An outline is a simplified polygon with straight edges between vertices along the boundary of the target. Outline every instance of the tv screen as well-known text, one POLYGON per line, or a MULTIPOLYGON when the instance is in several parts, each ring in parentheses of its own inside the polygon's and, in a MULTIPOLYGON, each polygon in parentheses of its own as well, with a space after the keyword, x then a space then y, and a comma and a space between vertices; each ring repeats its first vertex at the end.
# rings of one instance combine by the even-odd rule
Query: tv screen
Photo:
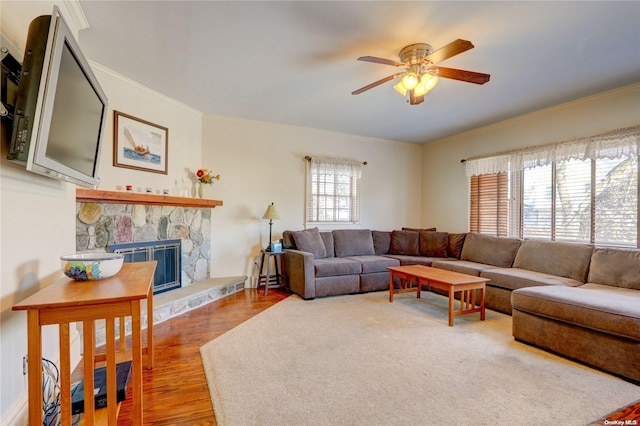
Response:
POLYGON ((30 25, 16 104, 11 145, 8 156, 9 160, 26 165, 27 170, 87 187, 96 187, 99 182, 98 173, 100 148, 107 112, 107 99, 83 54, 58 9, 54 7, 54 14, 35 18, 30 25))

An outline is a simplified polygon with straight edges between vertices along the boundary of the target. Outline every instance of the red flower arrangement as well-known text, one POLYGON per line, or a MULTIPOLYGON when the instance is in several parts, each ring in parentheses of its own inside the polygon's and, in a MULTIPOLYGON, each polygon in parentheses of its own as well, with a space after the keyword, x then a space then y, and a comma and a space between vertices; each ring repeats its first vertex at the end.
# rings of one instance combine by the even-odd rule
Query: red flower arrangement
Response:
POLYGON ((210 169, 202 168, 197 170, 195 174, 199 182, 203 183, 204 184, 213 184, 215 180, 220 180, 220 175, 213 175, 213 173, 210 169))

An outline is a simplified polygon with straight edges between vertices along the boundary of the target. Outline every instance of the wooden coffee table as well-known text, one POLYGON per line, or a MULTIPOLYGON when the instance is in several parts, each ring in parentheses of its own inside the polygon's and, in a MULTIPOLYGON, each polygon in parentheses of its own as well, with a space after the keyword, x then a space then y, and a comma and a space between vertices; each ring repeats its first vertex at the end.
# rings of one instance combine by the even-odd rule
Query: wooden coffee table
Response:
POLYGON ((455 316, 479 312, 481 320, 485 321, 485 284, 489 279, 421 265, 405 265, 407 266, 389 267, 390 273, 390 302, 393 302, 394 292, 417 291, 417 298, 421 298, 421 289, 422 285, 447 291, 449 299, 449 326, 453 326, 455 316), (409 284, 401 284, 400 289, 394 290, 394 280, 395 276, 409 284), (454 309, 455 293, 462 292, 459 304, 459 309, 454 309), (476 306, 476 290, 481 290, 480 305, 476 306), (416 287, 412 287, 411 283, 417 283, 416 287))

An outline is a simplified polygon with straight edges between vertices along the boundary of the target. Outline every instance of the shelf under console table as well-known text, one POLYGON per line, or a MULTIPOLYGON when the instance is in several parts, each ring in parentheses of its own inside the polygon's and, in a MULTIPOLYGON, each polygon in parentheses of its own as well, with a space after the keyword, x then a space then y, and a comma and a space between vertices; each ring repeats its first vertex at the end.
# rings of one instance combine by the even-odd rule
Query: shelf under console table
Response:
MULTIPOLYGON (((153 312, 153 277, 157 261, 125 263, 119 273, 107 279, 82 282, 63 277, 12 307, 12 310, 27 310, 28 334, 29 425, 43 424, 43 406, 41 360, 42 356, 42 337, 41 328, 45 325, 58 324, 60 343, 60 373, 61 425, 71 425, 70 322, 83 322, 83 365, 85 389, 94 389, 94 367, 96 361, 106 361, 107 392, 107 409, 106 424, 116 424, 118 409, 116 394, 116 362, 121 360, 124 333, 120 333, 120 347, 116 349, 115 319, 130 316, 132 320, 131 347, 132 368, 131 372, 133 403, 134 424, 142 426, 143 422, 142 362, 146 353, 146 368, 153 368, 153 318, 147 315, 147 346, 145 351, 142 346, 141 303, 146 300, 148 312, 153 312), (106 355, 95 355, 95 320, 104 319, 106 324, 106 355)), ((83 421, 85 425, 95 425, 97 418, 93 398, 85 398, 83 421)))

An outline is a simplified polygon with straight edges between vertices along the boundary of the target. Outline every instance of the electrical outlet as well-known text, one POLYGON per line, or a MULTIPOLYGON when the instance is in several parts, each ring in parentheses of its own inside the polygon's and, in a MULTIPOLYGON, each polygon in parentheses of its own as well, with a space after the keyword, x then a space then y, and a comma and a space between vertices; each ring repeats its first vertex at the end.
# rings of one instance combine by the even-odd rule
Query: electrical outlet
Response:
POLYGON ((26 375, 27 373, 28 360, 28 356, 26 355, 24 356, 23 357, 22 363, 23 367, 23 375, 26 375))

